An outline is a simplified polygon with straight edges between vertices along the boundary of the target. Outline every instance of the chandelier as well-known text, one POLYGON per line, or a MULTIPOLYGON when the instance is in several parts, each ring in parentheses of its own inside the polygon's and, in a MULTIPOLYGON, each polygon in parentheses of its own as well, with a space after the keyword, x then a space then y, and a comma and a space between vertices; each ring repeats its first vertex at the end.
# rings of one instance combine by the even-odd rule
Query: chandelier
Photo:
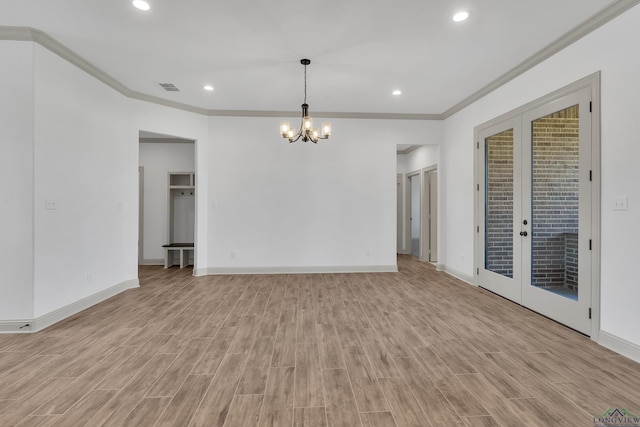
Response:
POLYGON ((307 77, 306 67, 312 62, 308 59, 301 59, 300 63, 304 66, 304 102, 301 107, 302 109, 302 116, 300 129, 297 133, 295 129, 291 127, 289 121, 282 121, 280 125, 280 132, 282 137, 288 139, 291 144, 301 139, 305 142, 310 141, 317 143, 319 139, 328 139, 331 134, 331 122, 322 122, 321 131, 317 128, 313 128, 313 119, 308 115, 307 92, 307 77))

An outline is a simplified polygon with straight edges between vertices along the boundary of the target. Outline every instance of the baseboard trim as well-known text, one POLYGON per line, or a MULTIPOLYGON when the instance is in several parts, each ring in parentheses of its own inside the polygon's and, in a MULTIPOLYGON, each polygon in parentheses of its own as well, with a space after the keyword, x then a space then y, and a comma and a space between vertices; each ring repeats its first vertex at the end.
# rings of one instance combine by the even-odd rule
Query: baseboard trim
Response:
POLYGON ((364 266, 302 266, 298 267, 294 266, 268 267, 213 267, 198 269, 194 271, 194 276, 246 274, 304 274, 327 273, 360 273, 383 272, 398 272, 397 265, 366 265, 364 266))
POLYGON ((436 271, 446 271, 446 265, 444 264, 437 263, 436 266, 436 271))
POLYGON ((138 265, 146 265, 144 266, 151 265, 164 265, 164 259, 143 259, 141 263, 138 265))
POLYGON ((640 346, 636 344, 606 332, 600 330, 598 343, 604 347, 635 361, 640 363, 640 346))
POLYGON ((34 319, 14 320, 0 321, 0 333, 31 333, 40 331, 54 324, 118 294, 126 290, 139 287, 139 279, 132 279, 118 284, 77 301, 34 319))
POLYGON ((87 297, 34 319, 34 332, 39 331, 79 312, 99 303, 120 293, 126 290, 139 287, 139 281, 137 278, 131 280, 125 281, 87 297))
POLYGON ((25 319, 23 320, 12 320, 0 321, 0 334, 17 333, 26 333, 33 332, 32 328, 33 326, 33 319, 25 319))
POLYGON ((459 271, 448 266, 444 265, 444 269, 439 271, 443 271, 469 284, 475 286, 473 277, 459 271))

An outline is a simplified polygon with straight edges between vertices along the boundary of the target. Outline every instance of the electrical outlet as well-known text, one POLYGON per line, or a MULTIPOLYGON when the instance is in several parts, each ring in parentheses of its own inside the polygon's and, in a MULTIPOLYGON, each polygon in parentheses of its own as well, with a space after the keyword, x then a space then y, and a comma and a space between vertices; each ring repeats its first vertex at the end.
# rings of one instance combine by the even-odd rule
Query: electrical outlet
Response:
POLYGON ((233 260, 234 259, 237 257, 237 251, 233 250, 230 252, 230 256, 233 260))
POLYGON ((365 251, 365 255, 368 259, 369 258, 371 257, 371 253, 369 249, 366 249, 365 251))
POLYGON ((57 203, 56 199, 52 198, 47 198, 45 201, 45 209, 48 210, 56 210, 57 208, 57 203))
POLYGON ((91 272, 87 272, 87 282, 90 283, 93 281, 93 277, 91 272))

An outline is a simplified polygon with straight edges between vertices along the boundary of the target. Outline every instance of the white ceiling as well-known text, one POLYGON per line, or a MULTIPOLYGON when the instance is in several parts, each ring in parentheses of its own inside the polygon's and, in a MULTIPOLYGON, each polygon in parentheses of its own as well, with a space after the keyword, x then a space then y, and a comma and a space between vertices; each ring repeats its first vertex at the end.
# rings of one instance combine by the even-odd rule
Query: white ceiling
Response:
POLYGON ((326 0, 219 0, 149 0, 152 9, 146 13, 133 8, 130 0, 1 0, 0 5, 0 26, 32 27, 50 36, 131 90, 207 110, 297 111, 303 99, 303 69, 298 60, 309 57, 312 61, 308 69, 308 100, 311 112, 423 114, 441 114, 501 77, 607 7, 625 1, 601 0, 326 0), (467 22, 454 23, 451 19, 453 12, 464 7, 472 12, 467 22), (181 92, 166 92, 157 83, 174 83, 181 92), (204 92, 203 84, 213 84, 214 92, 204 92), (391 96, 392 89, 402 89, 402 96, 391 96))

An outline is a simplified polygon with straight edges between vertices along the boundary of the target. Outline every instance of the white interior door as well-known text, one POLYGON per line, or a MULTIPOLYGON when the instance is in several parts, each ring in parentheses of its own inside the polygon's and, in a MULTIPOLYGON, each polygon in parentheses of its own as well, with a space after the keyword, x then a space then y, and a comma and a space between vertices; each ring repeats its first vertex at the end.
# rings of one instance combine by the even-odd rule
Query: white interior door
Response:
POLYGON ((591 254, 592 206, 592 185, 591 181, 592 159, 591 89, 587 87, 478 130, 478 205, 479 209, 478 238, 479 267, 477 272, 479 285, 586 334, 591 333, 592 258, 591 254))

